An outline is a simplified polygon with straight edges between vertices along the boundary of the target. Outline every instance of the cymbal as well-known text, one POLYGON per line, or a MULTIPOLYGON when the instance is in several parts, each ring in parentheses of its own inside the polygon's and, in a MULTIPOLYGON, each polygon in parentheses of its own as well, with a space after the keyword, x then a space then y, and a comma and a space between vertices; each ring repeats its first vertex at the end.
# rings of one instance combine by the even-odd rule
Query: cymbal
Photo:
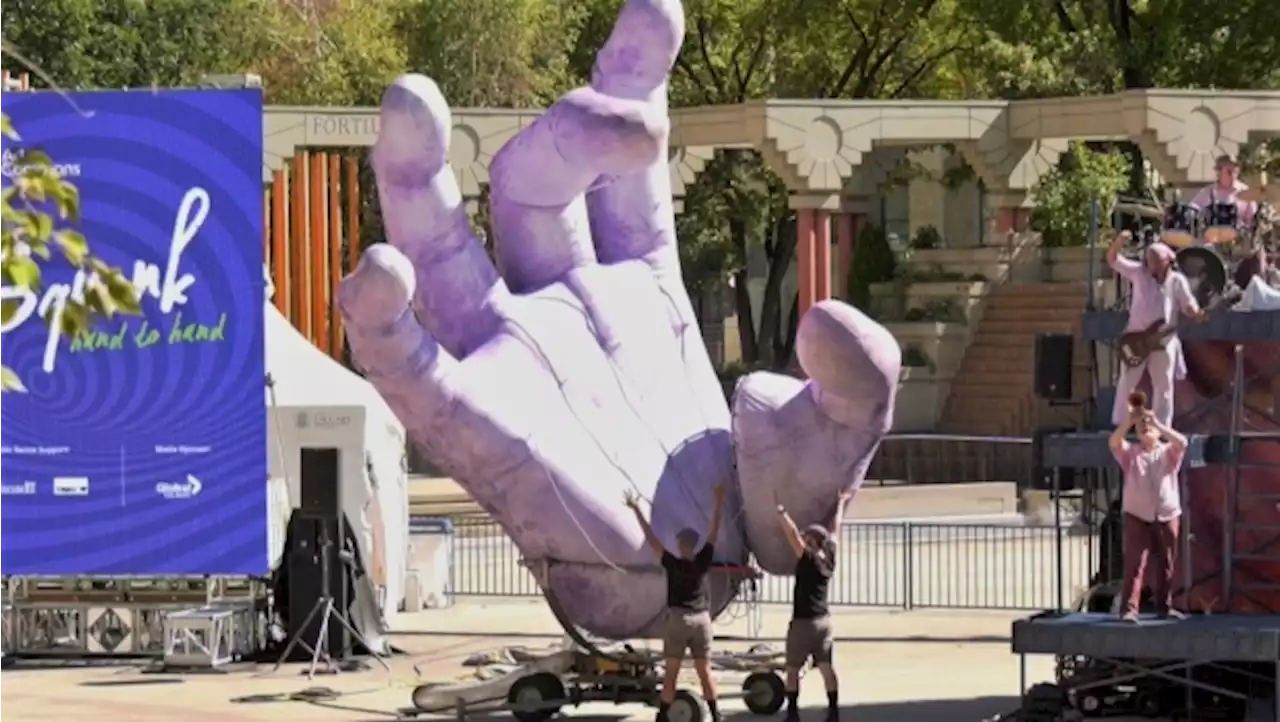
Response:
POLYGON ((1117 203, 1114 207, 1115 212, 1131 214, 1140 217, 1154 219, 1163 219, 1164 215, 1164 211, 1160 208, 1139 203, 1124 203, 1117 203))
POLYGON ((1237 194, 1237 200, 1244 202, 1260 202, 1273 199, 1280 195, 1280 187, 1259 186, 1247 189, 1237 194))

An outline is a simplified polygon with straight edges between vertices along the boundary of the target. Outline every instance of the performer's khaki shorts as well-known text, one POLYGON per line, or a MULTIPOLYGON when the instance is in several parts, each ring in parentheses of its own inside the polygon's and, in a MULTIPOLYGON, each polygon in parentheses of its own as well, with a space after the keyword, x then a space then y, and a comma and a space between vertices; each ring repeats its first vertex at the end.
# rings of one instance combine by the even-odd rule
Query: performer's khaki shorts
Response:
POLYGON ((713 635, 711 615, 706 611, 697 612, 678 608, 668 608, 663 638, 663 658, 668 659, 683 659, 687 649, 693 659, 705 659, 709 654, 713 635))
POLYGON ((834 639, 834 630, 829 616, 810 619, 793 619, 789 624, 785 647, 785 663, 787 668, 800 669, 811 658, 818 664, 830 663, 832 659, 834 639))

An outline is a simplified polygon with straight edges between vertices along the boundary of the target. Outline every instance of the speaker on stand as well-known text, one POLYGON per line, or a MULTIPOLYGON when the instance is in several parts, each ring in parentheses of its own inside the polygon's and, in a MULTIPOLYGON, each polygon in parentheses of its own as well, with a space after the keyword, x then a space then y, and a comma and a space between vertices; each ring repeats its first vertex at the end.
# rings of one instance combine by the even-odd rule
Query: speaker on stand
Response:
MULTIPOLYGON (((288 567, 287 600, 289 640, 272 671, 276 671, 300 647, 310 659, 308 677, 313 678, 322 660, 328 673, 340 672, 334 657, 346 659, 354 643, 373 650, 347 617, 352 566, 355 550, 349 548, 341 491, 341 454, 337 448, 302 448, 300 462, 300 506, 290 518, 286 554, 288 567)), ((389 672, 389 664, 375 653, 374 658, 389 672)))

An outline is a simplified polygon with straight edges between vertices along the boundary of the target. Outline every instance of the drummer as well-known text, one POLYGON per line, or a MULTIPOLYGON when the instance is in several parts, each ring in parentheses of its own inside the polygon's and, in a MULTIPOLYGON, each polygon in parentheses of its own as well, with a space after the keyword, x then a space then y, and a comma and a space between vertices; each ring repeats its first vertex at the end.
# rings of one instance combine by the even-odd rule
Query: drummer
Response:
POLYGON ((1247 185, 1239 181, 1239 163, 1231 154, 1222 154, 1216 160, 1215 165, 1217 176, 1216 182, 1201 189, 1189 204, 1202 211, 1217 203, 1236 205, 1238 212, 1238 219, 1244 228, 1251 228, 1257 204, 1237 199, 1238 195, 1248 189, 1247 185))

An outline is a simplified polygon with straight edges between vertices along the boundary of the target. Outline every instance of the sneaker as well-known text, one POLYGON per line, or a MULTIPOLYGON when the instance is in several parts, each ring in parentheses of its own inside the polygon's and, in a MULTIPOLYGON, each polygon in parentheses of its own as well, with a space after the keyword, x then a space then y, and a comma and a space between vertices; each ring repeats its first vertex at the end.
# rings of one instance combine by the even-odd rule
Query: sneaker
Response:
POLYGON ((1135 624, 1139 623, 1139 617, 1138 613, 1134 612, 1128 612, 1121 617, 1121 621, 1126 623, 1135 624))
POLYGON ((1178 610, 1170 609, 1159 612, 1157 616, 1159 619, 1176 620, 1183 620, 1187 618, 1186 614, 1178 610))

